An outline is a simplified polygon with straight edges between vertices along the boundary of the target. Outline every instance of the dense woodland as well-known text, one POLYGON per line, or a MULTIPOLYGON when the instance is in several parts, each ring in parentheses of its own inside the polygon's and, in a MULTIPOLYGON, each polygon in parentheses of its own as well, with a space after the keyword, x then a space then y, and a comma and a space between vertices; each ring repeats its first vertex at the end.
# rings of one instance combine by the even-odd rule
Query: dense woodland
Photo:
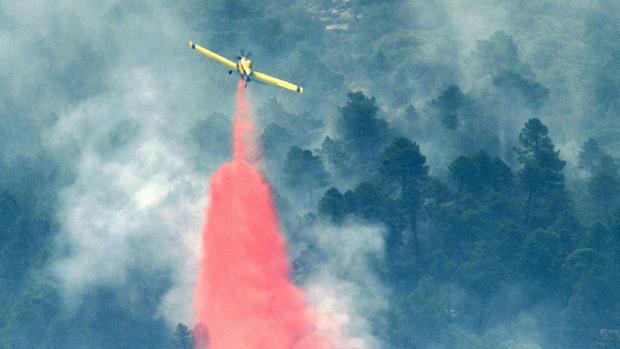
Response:
MULTIPOLYGON (((453 158, 444 176, 433 176, 418 143, 401 135, 379 116, 375 99, 353 91, 339 113, 337 138, 325 137, 319 148, 312 150, 289 146, 283 161, 276 157, 282 143, 270 144, 270 137, 286 138, 287 126, 272 124, 261 134, 266 160, 282 165, 269 175, 294 198, 308 198, 301 206, 315 206, 300 220, 295 219, 286 226, 293 231, 323 220, 339 226, 353 220, 386 226, 385 259, 375 263, 376 271, 393 292, 389 311, 374 318, 376 335, 394 348, 515 348, 496 327, 524 315, 532 331, 540 332, 541 348, 617 348, 620 344, 620 235, 620 177, 618 161, 593 139, 585 141, 579 154, 579 169, 586 173, 577 193, 568 189, 564 174, 565 162, 555 146, 547 127, 539 118, 531 118, 523 125, 514 150, 518 162, 512 166, 481 148, 453 158), (337 187, 331 179, 347 176, 349 185, 337 187)), ((45 262, 51 242, 39 232, 53 232, 57 224, 44 207, 54 204, 54 195, 44 187, 55 181, 56 173, 21 173, 31 179, 5 186, 1 198, 4 241, 2 245, 3 284, 23 287, 2 287, 3 336, 7 349, 40 338, 40 347, 64 347, 70 337, 79 343, 81 337, 105 336, 109 344, 120 347, 133 346, 128 341, 159 347, 188 347, 191 340, 188 328, 180 324, 173 340, 162 325, 137 319, 130 309, 90 308, 88 301, 77 314, 63 314, 57 294, 27 270, 45 262), (164 337, 171 345, 161 344, 164 337)), ((320 262, 322 251, 310 248, 294 263, 298 279, 303 279, 305 270, 320 262)), ((117 296, 103 290, 92 297, 113 305, 117 296)), ((309 116, 295 115, 297 121, 322 126, 309 116)), ((28 170, 28 163, 21 163, 19 168, 28 170)), ((284 218, 292 212, 284 207, 284 218)))
MULTIPOLYGON (((175 282, 171 269, 154 270, 129 258, 123 284, 96 282, 79 289, 80 302, 68 302, 67 292, 50 273, 50 264, 74 252, 64 239, 67 189, 81 185, 83 152, 104 164, 128 163, 123 155, 135 153, 141 143, 157 137, 189 165, 182 170, 207 176, 230 156, 230 112, 213 88, 235 88, 225 73, 212 79, 202 92, 173 91, 173 81, 195 78, 194 57, 178 61, 180 46, 167 47, 160 38, 171 33, 156 29, 162 24, 186 23, 178 32, 202 32, 209 47, 231 57, 237 47, 251 48, 270 71, 302 83, 306 92, 300 99, 261 85, 249 85, 255 103, 264 173, 272 186, 282 228, 292 252, 292 277, 301 287, 332 257, 314 238, 313 229, 375 226, 383 242, 381 253, 366 256, 368 279, 376 279, 387 292, 367 295, 361 302, 381 301, 388 305, 358 315, 368 320, 377 345, 363 349, 619 349, 620 345, 620 79, 620 6, 611 0, 591 5, 536 1, 494 1, 500 12, 475 2, 476 14, 501 28, 477 31, 473 41, 462 39, 463 23, 458 20, 466 11, 450 2, 353 0, 349 1, 312 1, 307 5, 282 0, 261 4, 243 0, 189 1, 142 6, 136 2, 110 3, 95 11, 104 13, 82 39, 70 23, 84 15, 77 9, 69 15, 54 12, 33 36, 16 35, 19 50, 43 44, 38 56, 49 57, 43 64, 31 64, 37 83, 19 82, 0 73, 0 112, 0 348, 192 348, 190 323, 171 325, 160 309, 162 298, 175 282), (172 121, 153 128, 154 119, 129 117, 133 110, 114 106, 98 115, 81 102, 110 103, 106 96, 129 94, 128 90, 113 90, 122 67, 135 65, 173 72, 174 78, 153 84, 164 91, 148 102, 164 108, 145 111, 172 121), (46 138, 75 104, 100 127, 77 123, 82 138, 66 135, 62 146, 51 146, 46 138), (53 101, 38 107, 35 97, 53 101), (137 32, 134 21, 147 31, 137 32), (146 47, 157 54, 143 55, 146 47)), ((21 27, 11 7, 0 2, 0 34, 21 27)), ((105 188, 97 203, 116 207, 115 193, 105 188)), ((351 270, 340 269, 335 274, 355 285, 351 270)), ((205 64, 198 73, 214 75, 212 67, 205 64)), ((185 41, 174 35, 169 41, 185 41)))
MULTIPOLYGON (((457 157, 450 164, 446 178, 430 176, 426 160, 415 141, 392 134, 381 119, 377 118, 374 100, 353 92, 342 112, 340 138, 334 141, 326 140, 319 152, 330 169, 360 177, 350 189, 329 188, 319 201, 316 213, 319 219, 328 219, 337 225, 350 218, 379 223, 387 227, 385 263, 376 266, 378 271, 393 290, 392 309, 379 333, 395 348, 460 347, 464 342, 479 348, 512 347, 488 329, 528 312, 545 332, 543 347, 580 348, 614 348, 619 346, 617 325, 620 320, 620 209, 620 180, 616 160, 599 147, 593 138, 585 142, 579 155, 579 167, 586 172, 583 214, 576 210, 573 195, 566 190, 563 171, 565 164, 555 147, 546 126, 538 119, 532 118, 523 125, 515 151, 518 164, 514 167, 483 150, 475 150, 457 157), (360 125, 373 125, 360 132, 360 125)), ((293 179, 313 173, 313 178, 326 178, 321 157, 292 148, 287 157, 285 173, 293 179)))
MULTIPOLYGON (((531 118, 523 126, 514 149, 517 161, 513 166, 484 150, 474 150, 452 159, 444 177, 430 175, 425 156, 416 142, 400 135, 377 115, 378 108, 374 99, 357 92, 348 94, 348 103, 341 108, 338 139, 326 137, 319 148, 312 151, 291 147, 282 168, 283 184, 298 192, 300 198, 327 187, 313 211, 308 214, 302 224, 325 219, 339 226, 352 219, 381 224, 387 228, 384 261, 376 263, 377 272, 392 289, 391 309, 376 324, 377 335, 396 348, 515 348, 514 343, 505 342, 497 326, 528 315, 532 331, 541 331, 541 348, 615 348, 619 346, 620 295, 620 181, 617 160, 600 147, 595 139, 587 139, 579 154, 579 169, 587 173, 581 183, 575 183, 583 192, 571 193, 565 182, 564 170, 566 163, 556 148, 546 125, 537 118, 531 118), (329 176, 350 175, 352 184, 344 187, 331 187, 329 176), (577 205, 574 198, 578 196, 583 202, 577 205)), ((301 266, 311 265, 320 259, 321 251, 308 251, 308 261, 295 261, 301 266)))

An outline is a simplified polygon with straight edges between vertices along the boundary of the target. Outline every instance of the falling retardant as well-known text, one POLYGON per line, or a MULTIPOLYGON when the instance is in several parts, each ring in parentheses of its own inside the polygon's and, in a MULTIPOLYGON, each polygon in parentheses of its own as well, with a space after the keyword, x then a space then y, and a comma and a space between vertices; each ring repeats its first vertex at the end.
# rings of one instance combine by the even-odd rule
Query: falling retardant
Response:
POLYGON ((307 306, 305 294, 290 281, 290 266, 287 255, 285 241, 280 232, 269 185, 255 166, 258 155, 254 139, 252 109, 245 94, 244 81, 240 79, 236 99, 237 107, 233 124, 233 160, 223 165, 213 174, 210 184, 210 198, 203 233, 202 250, 193 302, 196 315, 194 329, 197 349, 303 349, 328 349, 316 333, 313 317, 307 306))

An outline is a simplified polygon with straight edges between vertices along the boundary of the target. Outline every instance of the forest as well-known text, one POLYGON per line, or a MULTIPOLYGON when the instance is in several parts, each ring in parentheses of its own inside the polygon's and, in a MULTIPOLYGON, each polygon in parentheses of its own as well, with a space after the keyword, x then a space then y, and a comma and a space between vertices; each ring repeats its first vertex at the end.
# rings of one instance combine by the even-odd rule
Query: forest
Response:
MULTIPOLYGON (((504 338, 511 327, 501 328, 516 320, 541 332, 540 348, 614 348, 618 346, 618 331, 609 324, 618 324, 620 284, 619 254, 620 186, 617 161, 590 138, 584 143, 579 154, 579 168, 587 174, 582 183, 574 183, 584 192, 574 193, 567 188, 563 171, 566 164, 550 137, 548 128, 537 118, 531 118, 524 124, 515 147, 517 165, 512 167, 500 158, 480 148, 452 159, 444 179, 430 175, 425 156, 417 143, 399 134, 377 115, 375 100, 357 92, 348 94, 349 101, 341 110, 338 139, 325 138, 317 152, 290 147, 282 170, 283 184, 311 198, 312 192, 329 187, 320 198, 315 210, 307 214, 301 224, 305 226, 317 220, 327 220, 339 226, 353 219, 385 226, 385 259, 372 263, 382 281, 389 285, 392 296, 388 310, 373 320, 377 336, 395 348, 515 348, 540 346, 517 346, 504 338), (354 184, 346 188, 330 187, 329 177, 335 173, 348 174, 354 184), (575 195, 583 202, 577 206, 575 195)), ((319 263, 322 251, 310 245, 297 262, 301 269, 319 263)))
MULTIPOLYGON (((322 253, 303 232, 320 221, 339 226, 354 221, 385 226, 385 259, 371 261, 373 270, 390 289, 389 306, 370 320, 377 337, 394 348, 518 348, 504 338, 513 321, 540 334, 540 348, 617 348, 620 343, 620 259, 620 177, 617 160, 591 138, 584 142, 578 156, 578 168, 586 174, 573 190, 567 187, 564 172, 566 164, 541 120, 533 117, 523 125, 514 150, 518 163, 514 166, 480 148, 453 158, 444 177, 430 175, 425 156, 415 140, 410 140, 377 115, 376 99, 351 91, 338 119, 338 138, 325 137, 319 148, 311 150, 272 141, 286 139, 291 125, 270 124, 262 134, 266 162, 273 162, 272 180, 293 196, 308 199, 300 205, 314 207, 302 216, 286 221, 288 232, 298 231, 294 238, 309 241, 301 255, 294 261, 296 277, 301 281, 314 265, 321 265, 322 253), (345 178, 349 186, 331 186, 345 178)), ((25 270, 49 259, 49 242, 36 232, 53 232, 57 223, 44 210, 54 199, 45 187, 56 179, 57 173, 21 173, 40 180, 13 184, 3 190, 1 204, 5 240, 2 246, 3 284, 22 288, 3 287, 3 338, 11 343, 49 336, 43 347, 63 347, 67 338, 94 337, 101 330, 107 338, 117 337, 114 345, 125 348, 127 337, 139 347, 149 342, 158 347, 184 347, 189 331, 180 323, 176 341, 157 324, 135 318, 125 310, 86 306, 71 319, 62 319, 58 296, 46 285, 24 278, 25 270), (162 336, 171 344, 162 346, 162 336)), ((294 115, 294 123, 305 123, 304 130, 322 124, 308 115, 294 115)), ((118 296, 102 290, 91 296, 97 301, 114 304, 118 296)), ((277 203, 294 218, 283 198, 277 203)), ((440 120, 450 119, 449 111, 440 110, 440 120)), ((411 111, 403 117, 415 117, 411 111)))
POLYGON ((620 64, 620 5, 610 0, 561 4, 551 1, 473 1, 468 7, 453 1, 318 0, 291 4, 283 0, 261 4, 248 1, 103 1, 100 6, 67 4, 57 7, 41 0, 30 6, 0 0, 0 48, 5 37, 13 38, 12 49, 0 54, 6 69, 0 69, 0 269, 0 348, 191 348, 191 292, 195 270, 195 247, 204 213, 206 188, 210 174, 229 158, 234 79, 196 57, 185 45, 190 38, 232 58, 238 48, 252 48, 257 66, 304 85, 305 93, 298 98, 254 83, 247 90, 256 107, 257 139, 262 149, 261 169, 272 187, 282 230, 288 245, 293 281, 308 293, 310 302, 338 314, 356 349, 620 349, 620 64), (27 65, 21 57, 34 57, 27 65))

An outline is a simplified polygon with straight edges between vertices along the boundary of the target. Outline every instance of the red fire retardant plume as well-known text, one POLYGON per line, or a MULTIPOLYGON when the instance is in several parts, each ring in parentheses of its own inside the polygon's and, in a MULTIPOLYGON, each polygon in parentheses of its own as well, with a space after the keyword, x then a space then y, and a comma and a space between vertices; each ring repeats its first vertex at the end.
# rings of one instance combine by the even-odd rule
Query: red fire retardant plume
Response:
POLYGON ((253 139, 253 124, 251 107, 245 95, 244 83, 241 79, 237 91, 237 109, 233 125, 234 157, 232 161, 221 166, 211 179, 210 188, 210 201, 203 233, 203 246, 193 303, 196 313, 194 330, 197 349, 224 349, 327 349, 315 333, 313 319, 308 310, 304 293, 289 281, 290 268, 284 239, 280 234, 269 185, 251 162, 258 156, 253 139))

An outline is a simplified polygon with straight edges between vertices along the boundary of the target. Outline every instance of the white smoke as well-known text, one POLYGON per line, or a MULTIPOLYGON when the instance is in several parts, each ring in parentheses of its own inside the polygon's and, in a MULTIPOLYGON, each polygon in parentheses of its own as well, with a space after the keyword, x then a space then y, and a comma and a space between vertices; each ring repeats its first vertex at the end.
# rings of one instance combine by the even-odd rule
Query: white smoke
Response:
POLYGON ((371 319, 387 309, 389 292, 378 278, 372 264, 373 260, 379 262, 383 259, 384 233, 381 227, 364 225, 351 222, 342 227, 320 224, 310 229, 305 233, 312 237, 314 243, 326 256, 326 260, 320 264, 304 284, 310 302, 318 317, 317 326, 320 332, 332 342, 334 348, 347 349, 369 349, 380 348, 381 344, 372 334, 371 319))
MULTIPOLYGON (((95 288, 102 287, 121 291, 136 288, 131 277, 133 273, 141 273, 167 281, 160 285, 149 285, 150 289, 164 293, 160 301, 159 314, 172 325, 192 321, 191 299, 207 193, 208 173, 198 172, 194 163, 197 151, 191 131, 197 120, 206 118, 212 111, 232 109, 232 102, 227 91, 213 86, 229 84, 233 92, 235 82, 224 73, 213 76, 213 70, 207 70, 195 52, 187 48, 187 40, 195 36, 168 5, 154 3, 147 8, 131 9, 131 5, 111 1, 94 6, 62 4, 66 11, 53 12, 40 26, 38 35, 42 37, 63 36, 70 42, 94 42, 110 64, 103 67, 90 67, 106 72, 98 74, 100 89, 77 99, 65 100, 58 98, 59 107, 50 103, 47 107, 55 113, 56 122, 43 135, 46 146, 73 167, 74 179, 60 193, 59 220, 61 224, 60 232, 56 238, 57 247, 49 267, 69 307, 78 307, 84 295, 95 288), (80 37, 71 31, 81 27, 80 37)), ((65 60, 80 59, 81 51, 61 47, 49 54, 63 55, 65 60)), ((77 78, 89 76, 92 71, 76 71, 77 78)), ((9 10, 20 14, 28 9, 9 6, 9 10)), ((209 163, 209 154, 198 154, 209 163)), ((40 2, 42 8, 54 6, 40 2)))
POLYGON ((96 286, 123 287, 129 273, 137 270, 153 274, 169 273, 174 288, 164 298, 162 310, 171 322, 191 319, 188 309, 193 271, 192 265, 196 259, 200 228, 204 209, 207 177, 194 173, 189 160, 183 155, 189 152, 170 128, 172 112, 158 102, 164 92, 155 88, 157 82, 152 73, 138 69, 123 81, 128 86, 118 86, 122 94, 96 98, 82 103, 62 117, 50 135, 50 144, 60 150, 71 144, 80 144, 76 180, 61 193, 63 229, 57 243, 67 252, 59 255, 52 267, 70 301, 78 301, 83 291, 96 286), (110 137, 123 138, 124 132, 130 132, 124 145, 109 149, 101 145, 110 137))

